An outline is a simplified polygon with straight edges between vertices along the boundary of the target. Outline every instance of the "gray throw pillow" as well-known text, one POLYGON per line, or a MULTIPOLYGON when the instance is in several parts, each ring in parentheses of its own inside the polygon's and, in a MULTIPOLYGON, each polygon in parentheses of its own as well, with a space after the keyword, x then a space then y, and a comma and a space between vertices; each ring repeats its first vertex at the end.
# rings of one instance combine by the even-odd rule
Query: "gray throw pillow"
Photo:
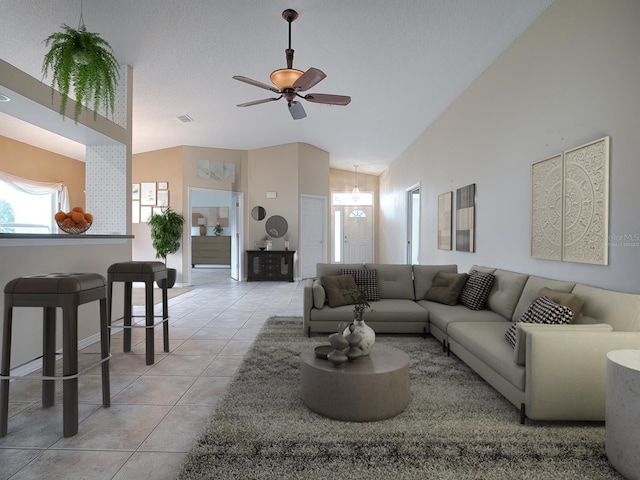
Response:
POLYGON ((452 273, 440 271, 435 275, 432 286, 426 293, 424 299, 448 305, 456 305, 467 280, 469 276, 465 273, 452 273))
POLYGON ((315 279, 312 286, 313 303, 315 308, 320 309, 324 306, 326 299, 326 293, 324 287, 319 279, 315 279))
POLYGON ((350 295, 344 295, 345 291, 349 291, 356 288, 356 284, 353 275, 339 275, 337 276, 326 276, 322 277, 322 282, 327 296, 329 307, 334 307, 353 304, 355 303, 353 297, 350 295))

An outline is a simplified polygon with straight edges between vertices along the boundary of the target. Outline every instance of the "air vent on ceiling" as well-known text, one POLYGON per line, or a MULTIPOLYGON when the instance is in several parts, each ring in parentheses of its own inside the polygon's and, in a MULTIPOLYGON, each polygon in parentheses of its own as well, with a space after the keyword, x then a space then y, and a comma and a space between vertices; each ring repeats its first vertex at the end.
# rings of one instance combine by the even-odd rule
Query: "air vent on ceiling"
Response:
POLYGON ((179 116, 176 118, 183 123, 189 123, 194 122, 193 118, 191 117, 187 114, 179 116))

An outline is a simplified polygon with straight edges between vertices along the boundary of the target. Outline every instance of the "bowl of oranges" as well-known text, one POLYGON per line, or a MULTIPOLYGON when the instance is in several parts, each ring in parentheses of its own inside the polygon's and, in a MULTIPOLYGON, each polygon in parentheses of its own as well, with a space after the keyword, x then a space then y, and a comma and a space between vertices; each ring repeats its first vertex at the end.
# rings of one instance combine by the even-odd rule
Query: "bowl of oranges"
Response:
POLYGON ((58 226, 61 230, 69 234, 81 234, 87 231, 91 227, 93 220, 93 215, 84 211, 83 207, 74 207, 71 211, 67 213, 60 211, 55 214, 55 219, 58 226))

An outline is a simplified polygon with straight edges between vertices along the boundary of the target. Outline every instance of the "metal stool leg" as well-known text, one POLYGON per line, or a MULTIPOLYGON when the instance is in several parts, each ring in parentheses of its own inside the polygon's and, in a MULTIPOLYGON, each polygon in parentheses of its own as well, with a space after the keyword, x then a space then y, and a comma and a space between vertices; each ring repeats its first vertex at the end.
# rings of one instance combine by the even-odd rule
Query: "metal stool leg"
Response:
MULTIPOLYGON (((77 327, 77 320, 78 304, 71 300, 65 299, 63 309, 63 376, 77 375, 78 371, 78 350, 77 327)), ((63 380, 63 433, 64 437, 74 436, 78 431, 78 380, 77 376, 73 378, 63 380)))
POLYGON ((154 302, 153 295, 154 293, 153 280, 145 281, 145 332, 146 364, 150 365, 154 363, 154 302))
POLYGON ((167 285, 166 280, 163 284, 162 293, 162 308, 163 328, 163 332, 164 352, 169 352, 169 335, 168 312, 168 295, 166 285, 167 285))
MULTIPOLYGON (((43 376, 48 376, 52 377, 55 375, 56 349, 56 307, 43 307, 43 376)), ((53 406, 55 401, 55 380, 42 380, 42 403, 43 407, 53 406)))
MULTIPOLYGON (((124 316, 123 325, 126 327, 131 327, 132 321, 132 282, 128 281, 124 281, 124 316)), ((124 328, 123 337, 123 351, 127 352, 131 351, 131 328, 124 328)))
MULTIPOLYGON (((106 299, 100 299, 100 327, 101 349, 101 357, 103 360, 109 357, 110 351, 110 346, 107 307, 107 303, 106 299)), ((101 367, 103 407, 110 407, 110 388, 109 365, 109 361, 107 360, 102 362, 101 367)))
MULTIPOLYGON (((5 296, 3 333, 2 346, 2 354, 0 368, 0 376, 8 377, 10 372, 11 335, 12 327, 12 309, 11 305, 8 301, 7 296, 5 296)), ((2 379, 0 382, 0 437, 7 436, 8 426, 9 380, 10 379, 2 379)))

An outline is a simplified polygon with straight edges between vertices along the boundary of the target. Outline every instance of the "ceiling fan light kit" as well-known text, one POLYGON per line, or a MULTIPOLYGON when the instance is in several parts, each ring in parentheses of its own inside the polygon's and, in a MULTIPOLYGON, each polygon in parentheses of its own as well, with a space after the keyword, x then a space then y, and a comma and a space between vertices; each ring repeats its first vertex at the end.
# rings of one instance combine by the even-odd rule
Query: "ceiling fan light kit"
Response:
POLYGON ((311 93, 301 96, 299 92, 305 92, 326 78, 326 74, 317 68, 311 67, 305 72, 293 68, 293 61, 294 51, 291 47, 291 23, 298 17, 298 13, 290 8, 283 12, 282 17, 289 23, 289 47, 285 50, 287 65, 286 69, 278 69, 272 72, 270 78, 275 87, 243 76, 234 76, 233 79, 274 92, 279 96, 239 104, 238 107, 246 107, 279 100, 284 97, 288 104, 289 112, 295 120, 307 117, 302 105, 296 98, 300 98, 315 103, 347 106, 351 100, 350 96, 327 94, 319 94, 311 93))

